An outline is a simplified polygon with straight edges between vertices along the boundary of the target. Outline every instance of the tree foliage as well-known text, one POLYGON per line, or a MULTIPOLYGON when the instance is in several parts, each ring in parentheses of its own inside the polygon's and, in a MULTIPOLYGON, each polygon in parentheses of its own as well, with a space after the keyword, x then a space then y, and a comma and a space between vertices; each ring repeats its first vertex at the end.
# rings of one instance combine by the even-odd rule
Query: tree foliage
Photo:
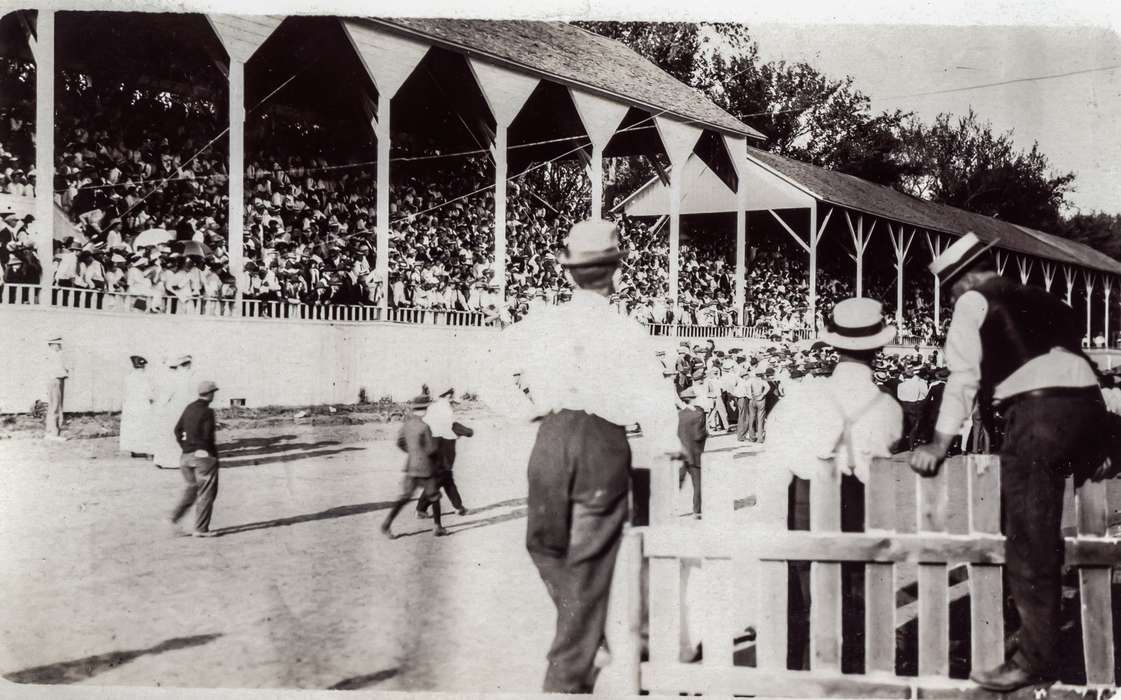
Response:
POLYGON ((982 122, 971 109, 964 117, 940 114, 931 125, 926 125, 916 119, 909 120, 903 134, 903 156, 913 167, 904 182, 905 189, 916 196, 1023 225, 1050 231, 1058 228, 1066 193, 1070 191, 1075 178, 1074 173, 1056 173, 1036 142, 1028 151, 1018 150, 1014 145, 1012 131, 994 135, 990 123, 982 122))

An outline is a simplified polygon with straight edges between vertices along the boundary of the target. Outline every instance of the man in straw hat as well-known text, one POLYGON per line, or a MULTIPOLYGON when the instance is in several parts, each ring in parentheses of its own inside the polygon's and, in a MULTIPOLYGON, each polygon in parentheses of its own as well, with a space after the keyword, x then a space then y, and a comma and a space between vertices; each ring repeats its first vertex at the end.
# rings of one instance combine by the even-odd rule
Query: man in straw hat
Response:
POLYGON ((557 258, 575 289, 570 302, 544 309, 502 332, 495 356, 494 405, 540 422, 528 467, 527 549, 557 609, 556 628, 544 683, 545 692, 590 692, 596 680, 596 654, 604 640, 608 595, 623 527, 627 519, 632 457, 625 426, 640 423, 651 471, 669 471, 668 456, 680 457, 681 446, 676 434, 675 393, 662 377, 663 369, 644 327, 614 310, 608 301, 622 280, 619 262, 625 257, 615 224, 597 219, 574 224, 557 258), (512 378, 519 373, 524 395, 512 378))
MULTIPOLYGON (((771 415, 766 457, 789 471, 780 471, 760 494, 767 494, 765 508, 776 517, 774 525, 780 527, 782 506, 786 504, 786 526, 794 531, 810 529, 810 488, 840 488, 841 512, 833 516, 842 531, 861 531, 864 523, 864 490, 873 458, 891 456, 891 447, 902 434, 902 411, 896 400, 874 384, 872 366, 876 354, 895 337, 896 329, 885 323, 880 302, 866 298, 850 298, 837 303, 822 340, 836 350, 839 359, 830 376, 804 383, 776 405, 771 415)), ((789 565, 798 585, 792 588, 789 624, 793 667, 808 668, 809 634, 809 564, 801 562, 789 565)), ((862 588, 862 570, 847 566, 843 567, 845 610, 857 610, 854 597, 862 588)), ((846 636, 851 638, 860 631, 860 621, 850 614, 842 619, 846 636)), ((845 658, 846 671, 857 665, 857 658, 845 658)))
POLYGON ((987 251, 993 246, 970 232, 948 247, 929 267, 956 300, 944 350, 949 373, 931 443, 918 447, 910 457, 911 468, 925 477, 936 474, 954 438, 971 412, 975 396, 984 422, 990 424, 994 406, 1006 419, 1006 436, 1000 449, 1007 580, 1021 620, 1016 654, 995 668, 973 670, 972 679, 987 689, 1004 692, 1056 679, 1059 661, 1061 570, 1065 548, 1060 530, 1065 478, 1073 473, 1078 484, 1103 465, 1104 447, 1101 432, 1105 409, 1093 364, 1081 353, 1079 323, 1073 310, 1045 290, 1016 283, 997 274, 987 251))

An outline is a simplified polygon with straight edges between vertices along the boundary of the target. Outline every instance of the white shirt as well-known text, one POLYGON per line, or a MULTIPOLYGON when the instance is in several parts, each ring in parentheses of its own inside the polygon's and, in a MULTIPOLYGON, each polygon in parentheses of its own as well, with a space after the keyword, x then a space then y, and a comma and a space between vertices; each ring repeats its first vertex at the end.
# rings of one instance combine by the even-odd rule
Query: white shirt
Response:
POLYGON ((491 383, 497 406, 539 417, 564 409, 589 412, 621 427, 639 422, 652 455, 680 452, 673 388, 664 380, 653 342, 642 326, 615 311, 603 295, 576 289, 569 303, 544 307, 501 333, 491 366, 495 369, 491 383), (526 406, 526 397, 517 387, 512 376, 520 374, 521 387, 528 388, 531 406, 526 406))
POLYGON ((921 377, 915 376, 911 376, 900 383, 897 388, 897 397, 899 401, 910 402, 917 402, 925 399, 929 391, 927 383, 921 377))
MULTIPOLYGON (((937 432, 946 435, 957 434, 971 413, 981 376, 982 347, 980 330, 988 311, 988 302, 978 291, 968 291, 959 298, 955 305, 946 340, 945 351, 946 366, 951 372, 944 391, 936 427, 937 432)), ((1025 363, 994 388, 994 401, 1032 390, 1047 387, 1068 387, 1097 386, 1097 381, 1092 369, 1083 358, 1057 346, 1049 352, 1025 363)))
POLYGON ((902 410, 897 402, 873 384, 871 368, 859 363, 843 361, 837 364, 832 376, 815 381, 795 383, 773 410, 769 420, 766 455, 768 459, 803 479, 811 479, 816 471, 816 460, 833 459, 841 474, 853 474, 863 482, 867 482, 870 463, 874 457, 891 457, 891 446, 902 435, 902 410), (845 416, 856 419, 851 429, 854 464, 850 463, 848 450, 837 442, 842 436, 845 416))

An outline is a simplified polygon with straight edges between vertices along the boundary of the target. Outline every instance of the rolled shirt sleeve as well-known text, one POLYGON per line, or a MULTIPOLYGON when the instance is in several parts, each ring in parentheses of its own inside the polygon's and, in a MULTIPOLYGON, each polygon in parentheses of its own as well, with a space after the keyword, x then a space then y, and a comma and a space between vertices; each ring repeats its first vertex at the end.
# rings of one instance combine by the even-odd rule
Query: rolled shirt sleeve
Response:
POLYGON ((981 376, 982 345, 980 335, 980 328, 987 314, 988 304, 984 297, 976 291, 969 291, 962 295, 955 304, 944 350, 946 366, 950 373, 944 390, 936 426, 936 432, 946 435, 954 435, 960 432, 966 419, 971 415, 981 376))

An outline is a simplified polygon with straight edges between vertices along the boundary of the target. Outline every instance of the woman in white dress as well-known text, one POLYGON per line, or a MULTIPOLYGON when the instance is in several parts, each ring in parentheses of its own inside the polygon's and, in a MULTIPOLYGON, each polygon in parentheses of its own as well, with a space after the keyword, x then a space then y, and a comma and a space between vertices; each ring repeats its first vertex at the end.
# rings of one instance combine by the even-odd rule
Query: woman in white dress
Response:
POLYGON ((174 434, 174 428, 187 404, 195 399, 191 355, 184 355, 171 359, 167 364, 168 370, 162 378, 154 413, 154 437, 152 441, 154 453, 153 461, 158 468, 171 469, 178 469, 182 452, 174 434))
POLYGON ((134 355, 129 358, 134 369, 126 376, 120 423, 120 451, 131 453, 132 458, 153 454, 154 435, 153 431, 154 417, 153 404, 155 397, 149 373, 146 369, 147 361, 143 356, 134 355))

